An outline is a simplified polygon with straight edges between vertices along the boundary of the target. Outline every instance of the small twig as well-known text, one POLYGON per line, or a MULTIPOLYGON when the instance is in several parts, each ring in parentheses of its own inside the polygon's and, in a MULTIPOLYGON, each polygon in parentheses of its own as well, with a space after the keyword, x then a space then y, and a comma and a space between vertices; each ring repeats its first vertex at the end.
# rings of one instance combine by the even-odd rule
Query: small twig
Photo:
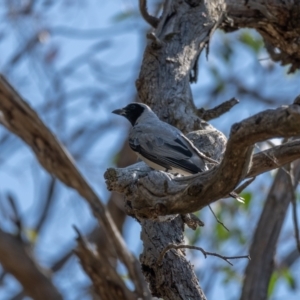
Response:
POLYGON ((199 157, 204 159, 216 165, 220 164, 219 163, 219 162, 213 159, 208 157, 203 153, 197 149, 193 143, 185 136, 182 133, 181 137, 185 139, 189 144, 197 153, 199 157))
POLYGON ((243 203, 244 205, 245 201, 244 198, 240 196, 235 192, 234 191, 230 193, 229 192, 229 196, 235 199, 241 203, 243 203))
POLYGON ((255 147, 262 153, 272 161, 275 162, 273 163, 279 167, 277 168, 281 168, 289 177, 290 175, 290 173, 284 168, 278 164, 276 157, 271 157, 267 152, 263 151, 261 151, 260 147, 256 144, 255 143, 255 147))
POLYGON ((190 83, 196 83, 198 79, 198 73, 199 69, 198 62, 199 64, 199 59, 201 52, 200 52, 198 56, 197 56, 193 66, 190 73, 190 83))
POLYGON ((238 194, 240 193, 253 182, 256 178, 257 177, 254 177, 250 178, 250 179, 246 181, 242 184, 236 189, 235 190, 234 192, 238 194))
POLYGON ((22 223, 22 219, 20 215, 19 210, 17 207, 16 201, 12 195, 11 194, 7 194, 7 198, 12 208, 14 216, 12 217, 12 221, 14 222, 17 227, 18 231, 18 237, 21 238, 21 234, 23 226, 22 223))
POLYGON ((225 228, 223 229, 226 229, 229 233, 230 230, 225 226, 223 222, 219 221, 221 220, 219 219, 218 218, 212 209, 210 205, 208 205, 208 206, 210 210, 214 216, 217 222, 225 228))
POLYGON ((206 121, 211 121, 209 120, 215 119, 219 117, 223 114, 227 112, 234 106, 239 103, 239 102, 240 101, 235 98, 231 98, 231 99, 209 110, 204 110, 203 108, 199 109, 198 108, 197 114, 200 118, 206 121))
POLYGON ((155 17, 150 15, 147 8, 147 1, 145 0, 139 0, 139 6, 140 12, 145 21, 155 28, 158 26, 159 20, 159 19, 155 17))
POLYGON ((77 235, 77 239, 78 239, 82 240, 83 239, 81 234, 79 230, 76 226, 77 225, 72 225, 73 229, 76 231, 77 235))
POLYGON ((35 225, 35 230, 38 234, 41 229, 47 218, 47 217, 51 204, 53 201, 55 193, 55 189, 57 184, 57 181, 55 177, 51 176, 49 184, 48 189, 47 191, 43 190, 46 199, 45 200, 45 204, 39 219, 36 226, 35 225))
POLYGON ((205 258, 207 258, 207 256, 215 256, 220 258, 224 260, 229 264, 232 266, 233 264, 228 260, 233 259, 235 259, 246 258, 250 260, 250 256, 249 255, 237 256, 224 256, 216 253, 210 252, 205 251, 203 248, 195 246, 187 245, 180 245, 170 244, 166 247, 165 247, 158 258, 157 263, 160 267, 162 265, 162 261, 166 252, 167 252, 171 249, 190 249, 197 250, 201 251, 205 258))

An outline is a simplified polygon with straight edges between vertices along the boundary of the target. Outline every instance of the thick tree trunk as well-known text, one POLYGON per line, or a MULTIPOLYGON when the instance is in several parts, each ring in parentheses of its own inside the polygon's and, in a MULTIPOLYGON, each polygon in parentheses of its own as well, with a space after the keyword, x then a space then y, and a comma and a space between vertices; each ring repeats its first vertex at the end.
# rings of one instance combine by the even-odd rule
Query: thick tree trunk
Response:
MULTIPOLYGON (((161 119, 179 128, 185 133, 200 129, 212 129, 208 124, 197 117, 190 87, 190 75, 192 70, 197 63, 198 56, 209 40, 210 34, 222 17, 221 0, 215 3, 202 1, 198 7, 193 7, 182 1, 166 1, 162 17, 156 30, 148 36, 151 40, 146 48, 139 77, 136 84, 140 100, 152 107, 161 119)), ((181 218, 177 217, 171 222, 160 223, 148 220, 142 222, 142 238, 144 246, 144 251, 140 259, 142 264, 144 274, 150 284, 151 291, 154 295, 168 299, 206 299, 200 287, 192 267, 180 250, 173 250, 166 254, 162 266, 156 266, 157 259, 160 253, 169 243, 178 244, 184 244, 183 234, 184 228, 181 218)))

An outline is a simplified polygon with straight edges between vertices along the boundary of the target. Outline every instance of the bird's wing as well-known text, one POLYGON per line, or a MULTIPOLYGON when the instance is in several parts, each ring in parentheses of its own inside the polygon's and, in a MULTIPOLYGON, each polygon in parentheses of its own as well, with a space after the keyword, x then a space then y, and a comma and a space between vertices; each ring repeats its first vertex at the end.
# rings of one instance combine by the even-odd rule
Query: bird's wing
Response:
POLYGON ((132 149, 137 152, 142 156, 151 161, 167 169, 177 168, 185 171, 189 173, 194 174, 203 171, 199 166, 195 165, 191 159, 194 154, 190 148, 185 140, 178 134, 173 132, 169 132, 169 135, 155 134, 148 131, 144 132, 141 128, 141 130, 135 130, 134 134, 131 134, 129 140, 129 144, 132 149))

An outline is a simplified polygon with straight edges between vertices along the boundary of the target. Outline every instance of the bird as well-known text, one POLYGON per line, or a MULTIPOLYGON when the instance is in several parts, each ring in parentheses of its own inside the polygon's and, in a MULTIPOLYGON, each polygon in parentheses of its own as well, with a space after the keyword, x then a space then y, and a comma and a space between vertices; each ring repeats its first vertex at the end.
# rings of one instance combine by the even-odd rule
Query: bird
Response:
MULTIPOLYGON (((161 171, 165 171, 174 174, 178 174, 186 176, 195 174, 209 170, 204 161, 204 158, 210 161, 214 161, 200 153, 190 140, 177 128, 167 123, 160 120, 150 107, 145 104, 139 103, 129 103, 126 107, 112 111, 112 113, 125 117, 130 122, 132 126, 129 133, 129 145, 132 150, 137 153, 138 157, 147 164, 150 168, 161 171)), ((238 201, 244 203, 244 199, 234 192, 228 194, 238 201)))
POLYGON ((137 153, 138 157, 146 163, 151 169, 166 171, 175 174, 180 174, 184 176, 195 174, 208 170, 208 169, 204 161, 200 156, 192 142, 177 128, 167 123, 160 120, 157 115, 153 112, 149 106, 139 103, 132 103, 123 108, 112 111, 112 113, 123 116, 128 119, 132 126, 129 135, 129 145, 131 149, 137 153))

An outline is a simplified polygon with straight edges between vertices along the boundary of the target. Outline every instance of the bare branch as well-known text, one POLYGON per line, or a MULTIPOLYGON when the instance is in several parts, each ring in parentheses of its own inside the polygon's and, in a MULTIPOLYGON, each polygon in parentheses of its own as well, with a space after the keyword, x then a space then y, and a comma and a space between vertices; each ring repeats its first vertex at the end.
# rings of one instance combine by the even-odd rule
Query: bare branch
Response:
POLYGON ((233 98, 213 108, 208 110, 204 110, 203 108, 199 109, 198 108, 197 114, 200 118, 206 121, 211 121, 209 120, 215 119, 219 117, 223 114, 227 112, 233 107, 240 102, 235 98, 233 98))
POLYGON ((198 250, 202 252, 205 258, 207 258, 207 256, 213 256, 218 257, 226 261, 228 264, 233 265, 229 260, 236 259, 246 258, 250 260, 250 256, 249 255, 237 256, 224 256, 216 253, 210 252, 205 251, 203 248, 195 246, 189 245, 180 245, 170 244, 162 251, 157 261, 157 264, 160 265, 162 264, 162 261, 166 253, 167 252, 172 249, 189 249, 198 250))
POLYGON ((115 267, 110 264, 110 261, 99 253, 93 252, 86 244, 78 229, 74 227, 78 235, 77 242, 78 242, 78 246, 75 252, 80 259, 82 266, 91 279, 94 287, 99 297, 104 300, 114 300, 116 299, 133 300, 137 299, 138 296, 136 295, 127 288, 125 284, 116 271, 115 267))
POLYGON ((33 150, 42 166, 50 173, 55 176, 67 185, 77 190, 80 195, 86 199, 89 204, 94 215, 107 232, 107 235, 111 241, 121 261, 125 264, 132 279, 137 289, 139 295, 144 295, 145 299, 150 297, 146 284, 141 273, 139 264, 135 257, 127 250, 125 243, 105 207, 101 201, 77 169, 70 155, 67 151, 50 131, 43 123, 38 116, 30 107, 9 84, 2 75, 0 78, 0 108, 6 121, 2 123, 12 132, 24 140, 33 150))
POLYGON ((22 285, 27 295, 37 300, 56 300, 63 299, 51 281, 49 274, 48 275, 37 264, 31 256, 28 248, 17 238, 9 234, 4 232, 0 228, 0 261, 5 270, 13 275, 22 285))
POLYGON ((57 180, 53 177, 51 177, 48 186, 48 188, 47 192, 44 190, 43 190, 45 198, 44 202, 44 206, 42 210, 41 214, 37 223, 35 227, 35 231, 38 233, 41 229, 47 217, 51 203, 54 198, 55 184, 56 186, 57 180))
POLYGON ((145 21, 155 28, 158 26, 159 20, 159 19, 155 17, 150 15, 147 8, 147 0, 139 0, 139 6, 142 17, 146 20, 145 21))
POLYGON ((238 187, 235 191, 236 194, 239 194, 240 193, 253 182, 256 178, 257 177, 254 177, 250 178, 250 179, 246 181, 238 187))
POLYGON ((253 156, 252 165, 250 170, 247 175, 248 179, 250 177, 257 176, 262 173, 275 169, 293 161, 299 158, 300 148, 300 139, 298 139, 269 149, 258 153, 253 156))
POLYGON ((208 206, 210 210, 214 216, 216 220, 220 225, 224 227, 224 229, 228 231, 229 233, 230 230, 226 227, 224 223, 220 221, 212 209, 210 205, 208 205, 208 206))

